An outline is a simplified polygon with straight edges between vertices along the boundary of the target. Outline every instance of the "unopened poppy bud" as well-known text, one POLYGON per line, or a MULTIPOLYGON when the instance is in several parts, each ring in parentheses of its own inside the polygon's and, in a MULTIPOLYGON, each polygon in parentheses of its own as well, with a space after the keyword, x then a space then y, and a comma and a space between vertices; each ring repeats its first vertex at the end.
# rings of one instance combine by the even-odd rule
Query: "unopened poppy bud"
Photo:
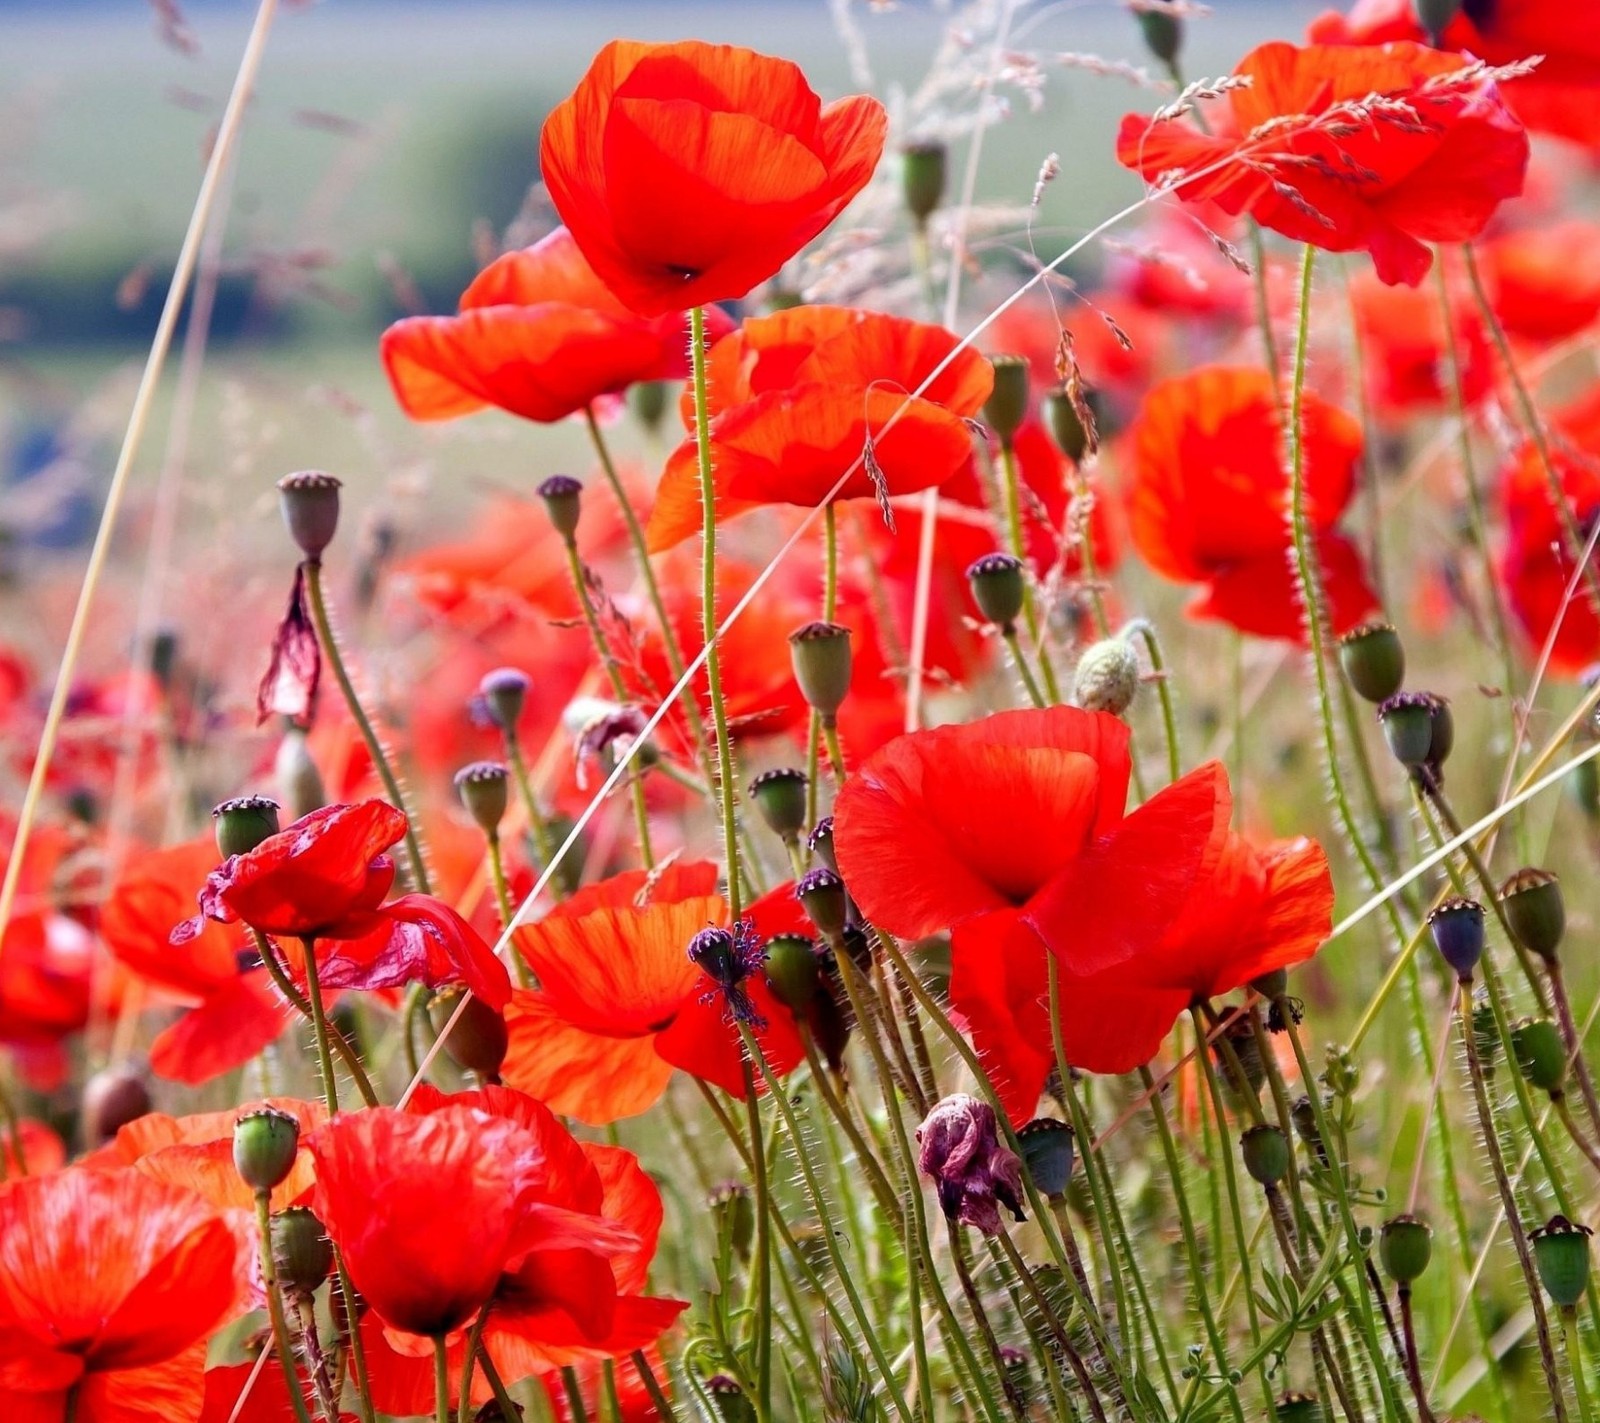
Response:
POLYGON ((902 148, 902 190, 906 208, 920 228, 940 205, 945 190, 947 150, 945 144, 937 139, 910 142, 902 148))
POLYGON ((111 1140, 123 1126, 151 1112, 152 1102, 144 1077, 130 1067, 107 1067, 90 1077, 83 1087, 80 1110, 82 1133, 87 1146, 94 1149, 111 1140))
POLYGON ((1403 685, 1405 662, 1403 646, 1395 629, 1388 623, 1372 622, 1347 633, 1339 642, 1339 660, 1345 676, 1351 687, 1367 701, 1380 704, 1397 694, 1403 685))
POLYGON ((628 395, 628 405, 634 416, 647 432, 653 433, 659 429, 668 407, 673 387, 673 383, 663 380, 637 382, 630 389, 628 395))
POLYGON ((320 772, 310 751, 305 732, 300 727, 291 726, 284 733, 274 760, 274 782, 281 804, 291 822, 299 819, 326 805, 326 790, 320 772))
POLYGON ((1258 976, 1250 981, 1248 986, 1269 1002, 1281 998, 1288 990, 1288 974, 1286 969, 1278 968, 1258 976))
POLYGON ((1282 1130, 1274 1125, 1264 1124, 1249 1128, 1241 1136, 1240 1143, 1242 1156, 1247 1172, 1255 1181, 1264 1186, 1274 1186, 1288 1174, 1291 1158, 1290 1143, 1282 1130))
POLYGON ((492 761, 479 761, 462 768, 454 777, 454 782, 463 805, 486 836, 496 835, 509 804, 509 771, 504 764, 492 761))
POLYGON ((1527 867, 1517 871, 1505 881, 1500 890, 1500 900, 1513 935, 1526 948, 1548 961, 1553 961, 1564 936, 1566 922, 1563 895, 1556 875, 1544 869, 1527 867))
POLYGON ((812 941, 800 935, 787 934, 775 937, 766 944, 765 970, 772 992, 779 1002, 796 1014, 806 1011, 815 995, 820 971, 819 961, 812 941))
POLYGON ((292 538, 308 561, 317 561, 335 536, 339 520, 341 480, 323 471, 308 470, 289 474, 278 481, 281 513, 292 538))
POLYGON ((213 808, 214 831, 218 850, 224 858, 245 854, 279 831, 279 802, 264 796, 245 796, 224 801, 213 808))
POLYGON ((1326 1415, 1320 1399, 1316 1395, 1300 1392, 1290 1392, 1282 1395, 1275 1401, 1273 1411, 1274 1423, 1326 1423, 1326 1415))
POLYGON ((1555 1024, 1546 1019, 1526 1018, 1513 1025, 1511 1031, 1512 1050, 1520 1070, 1533 1087, 1556 1097, 1563 1091, 1567 1070, 1567 1054, 1562 1037, 1555 1024))
POLYGON ((1590 1271, 1590 1238, 1593 1230, 1558 1214, 1545 1225, 1530 1232, 1537 1269, 1544 1288, 1559 1309, 1573 1309, 1586 1292, 1590 1271))
POLYGON ((265 1107, 240 1116, 233 1126, 233 1159, 237 1172, 246 1185, 257 1191, 270 1191, 286 1179, 296 1162, 299 1144, 300 1126, 294 1115, 275 1108, 265 1107))
POLYGON ((467 996, 464 988, 452 986, 436 992, 428 1003, 429 1017, 436 1034, 443 1032, 465 997, 466 1001, 443 1043, 444 1050, 459 1067, 489 1081, 497 1080, 508 1048, 508 1032, 506 1022, 500 1012, 476 996, 467 996))
POLYGON ((1058 385, 1045 394, 1042 405, 1046 423, 1058 448, 1074 464, 1081 463, 1088 449, 1089 436, 1073 397, 1065 385, 1058 385))
POLYGON ((719 1239, 725 1231, 733 1249, 742 1258, 747 1258, 754 1238, 755 1216, 750 1192, 743 1184, 729 1181, 714 1187, 708 1196, 708 1203, 717 1225, 719 1239))
POLYGON ((813 828, 807 840, 807 846, 812 856, 837 873, 838 868, 833 839, 834 822, 832 815, 821 818, 813 828))
POLYGON ((581 514, 582 483, 571 476, 557 474, 546 478, 538 487, 537 491, 544 503, 546 511, 554 528, 567 543, 574 541, 581 514))
POLYGON ((1146 4, 1135 10, 1147 48, 1155 58, 1169 66, 1175 61, 1181 49, 1183 34, 1182 22, 1177 14, 1169 13, 1160 0, 1147 0, 1146 4))
POLYGON ((1039 1192, 1053 1200, 1063 1197, 1071 1179, 1075 1160, 1075 1132, 1069 1124, 1057 1118, 1041 1117, 1028 1122, 1017 1133, 1022 1152, 1022 1159, 1028 1175, 1039 1192))
POLYGON ((805 772, 795 768, 778 768, 759 775, 750 783, 748 794, 767 826, 786 844, 796 844, 806 823, 808 778, 805 772))
POLYGON ((1011 631, 1024 605, 1026 586, 1022 562, 1010 553, 995 552, 981 557, 968 566, 966 574, 973 599, 984 619, 1007 633, 1011 631))
POLYGON ((505 733, 514 733, 523 711, 532 680, 518 668, 504 667, 488 672, 480 681, 479 693, 484 709, 495 726, 505 733))
POLYGON ((1315 1107, 1309 1096, 1304 1094, 1295 1100, 1290 1109, 1291 1121, 1297 1134, 1303 1143, 1319 1152, 1322 1144, 1320 1131, 1316 1119, 1315 1107))
POLYGON ((1378 707, 1378 715, 1385 739, 1396 760, 1410 770, 1429 763, 1435 735, 1435 718, 1441 701, 1430 693, 1401 693, 1389 697, 1378 707))
POLYGON ((286 1289, 305 1296, 313 1295, 332 1273, 334 1262, 333 1246, 321 1221, 309 1207, 293 1206, 271 1217, 270 1230, 275 1270, 279 1280, 286 1289))
POLYGON ((1379 1235, 1379 1256, 1385 1271, 1396 1284, 1408 1286, 1424 1273, 1431 1260, 1433 1233, 1431 1227, 1419 1217, 1409 1214, 1401 1214, 1384 1223, 1379 1235))
POLYGON ((806 701, 820 716, 825 727, 834 725, 838 711, 850 689, 852 666, 851 632, 847 627, 824 621, 816 621, 800 627, 789 636, 792 663, 795 679, 806 701))
POLYGON ((796 882, 795 895, 823 938, 831 942, 844 930, 848 914, 848 899, 844 883, 838 873, 825 867, 820 867, 805 874, 796 882))
POLYGON ((1462 6, 1462 0, 1415 0, 1417 19, 1427 33, 1431 46, 1440 46, 1444 30, 1456 16, 1462 6))
POLYGON ((723 1423, 755 1423, 757 1416, 755 1409, 737 1380, 726 1374, 716 1374, 705 1381, 705 1389, 710 1396, 718 1418, 723 1423))
POLYGON ((1429 914, 1427 924, 1436 948, 1461 982, 1469 982, 1485 947, 1484 907, 1475 901, 1461 897, 1449 897, 1429 914))
POLYGON ((818 1049, 831 1070, 837 1073, 842 1069, 852 1025, 839 1000, 837 967, 827 960, 820 960, 819 985, 822 991, 815 993, 807 1010, 807 1023, 818 1049))
POLYGON ((1079 661, 1074 676, 1074 701, 1086 710, 1104 712, 1120 717, 1131 707, 1139 690, 1141 674, 1137 652, 1124 638, 1114 637, 1096 642, 1086 649, 1079 661))
POLYGON ((1011 354, 1001 354, 990 358, 993 371, 993 384, 990 396, 983 408, 983 419, 1004 446, 1009 447, 1013 436, 1026 419, 1030 402, 1029 365, 1027 357, 1011 354))

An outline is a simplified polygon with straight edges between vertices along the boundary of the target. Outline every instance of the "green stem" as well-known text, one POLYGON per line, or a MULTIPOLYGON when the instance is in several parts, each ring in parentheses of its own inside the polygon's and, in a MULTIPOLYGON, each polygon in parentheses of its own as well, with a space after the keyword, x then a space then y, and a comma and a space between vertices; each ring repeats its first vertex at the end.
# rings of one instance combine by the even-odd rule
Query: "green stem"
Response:
MULTIPOLYGON (((771 1326, 772 1302, 771 1279, 772 1249, 767 1197, 770 1189, 766 1166, 759 1101, 750 1062, 743 1063, 744 1091, 752 1154, 751 1166, 756 1210, 756 1230, 755 1253, 757 1304, 757 1372, 755 1404, 757 1423, 767 1423, 771 1416, 771 1326)), ((748 1046, 753 1041, 746 1032, 748 1046)))
POLYGON ((482 1335, 490 1307, 486 1305, 480 1312, 470 1328, 466 1345, 456 1423, 470 1423, 472 1412, 471 1404, 472 1384, 477 1360, 481 1347, 482 1335))
POLYGON ((310 1416, 305 1404, 296 1368, 277 1280, 270 1231, 270 1191, 256 1190, 255 1195, 256 1218, 260 1243, 260 1265, 271 1327, 274 1351, 278 1356, 297 1423, 310 1423, 310 1416))
POLYGON ((328 1025, 322 1000, 319 975, 315 957, 316 940, 308 935, 302 940, 307 988, 307 995, 327 1109, 330 1117, 336 1115, 339 1109, 336 1078, 331 1055, 328 1025))
POLYGON ((658 1415, 659 1423, 676 1423, 676 1414, 670 1401, 658 1381, 648 1358, 642 1350, 635 1350, 629 1357, 658 1415))
POLYGON ((1253 286, 1258 327, 1262 338, 1264 362, 1276 388, 1281 374, 1281 369, 1275 334, 1272 326, 1266 267, 1267 259, 1261 225, 1253 219, 1248 219, 1247 226, 1251 251, 1253 286))
POLYGON ((1013 625, 1002 630, 1002 635, 1030 702, 1036 708, 1043 709, 1048 705, 1040 688, 1030 668, 1018 634, 1013 625))
POLYGON ((1595 1423, 1596 1416, 1587 1381, 1587 1365, 1583 1358, 1579 1342, 1579 1330, 1575 1308, 1569 1306, 1560 1311, 1564 1348, 1573 1385, 1580 1423, 1595 1423))
POLYGON ((588 1413, 576 1373, 571 1366, 561 1368, 560 1373, 568 1403, 572 1423, 588 1423, 588 1413))
MULTIPOLYGON (((1023 610, 1029 645, 1038 655, 1041 675, 1050 705, 1061 700, 1054 673, 1040 630, 1040 622, 1033 580, 1027 556, 1021 514, 1021 481, 1011 440, 1002 440, 1001 445, 1001 484, 1004 497, 1009 551, 1022 565, 1024 591, 1023 610)), ((1022 665, 1021 652, 1014 646, 1013 651, 1022 665)))
MULTIPOLYGON (((259 931, 251 930, 260 957, 275 985, 291 1005, 309 1022, 315 1023, 312 1007, 290 979, 269 939, 259 931)), ((327 1024, 331 1046, 335 1049, 352 1077, 366 1105, 372 1107, 379 1105, 379 1099, 359 1060, 354 1048, 334 1025, 327 1024)))
POLYGON ((437 1423, 450 1423, 450 1388, 446 1341, 444 1336, 439 1335, 432 1338, 435 1388, 435 1414, 437 1423))
MULTIPOLYGON (((1160 643, 1154 627, 1149 621, 1141 618, 1133 621, 1124 630, 1124 637, 1138 636, 1143 640, 1148 655, 1161 709, 1168 761, 1169 781, 1177 781, 1181 776, 1181 749, 1174 702, 1160 643)), ((1236 778, 1235 785, 1236 794, 1239 782, 1236 778)))
MULTIPOLYGON (((532 782, 515 728, 509 727, 503 731, 504 745, 529 825, 529 830, 540 858, 542 868, 549 866, 557 848, 547 820, 539 806, 532 782)), ((561 898, 561 880, 559 875, 552 875, 548 885, 549 891, 557 898, 561 898)))
MULTIPOLYGON (((490 832, 486 839, 491 875, 497 906, 503 931, 511 925, 515 912, 505 868, 502 845, 498 832, 490 832)), ((533 985, 527 964, 513 942, 510 946, 512 965, 519 987, 526 989, 533 985)))

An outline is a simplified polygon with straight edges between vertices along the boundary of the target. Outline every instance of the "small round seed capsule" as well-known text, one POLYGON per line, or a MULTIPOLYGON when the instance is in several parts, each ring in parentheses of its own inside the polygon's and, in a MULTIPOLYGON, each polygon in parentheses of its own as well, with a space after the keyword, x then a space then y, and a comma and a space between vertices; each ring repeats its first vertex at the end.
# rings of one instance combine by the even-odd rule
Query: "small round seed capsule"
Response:
POLYGON ((1006 632, 1011 632, 1024 606, 1026 586, 1022 562, 1009 553, 995 552, 981 557, 968 566, 966 575, 974 601, 985 620, 1006 632))
POLYGON ((1000 354, 990 358, 994 379, 991 394, 983 409, 983 419, 1004 446, 1009 446, 1011 439, 1026 419, 1030 402, 1029 365, 1027 357, 1011 354, 1000 354))
POLYGON ((539 484, 537 492, 542 500, 551 523, 563 540, 570 544, 574 539, 580 521, 582 508, 582 482, 570 476, 557 474, 547 478, 539 484))
POLYGON ((279 803, 267 796, 253 796, 234 797, 215 806, 212 811, 217 848, 224 858, 247 853, 279 831, 279 803))
POLYGON ((1379 1234, 1379 1256, 1386 1273, 1398 1284, 1409 1285, 1424 1273, 1431 1260, 1433 1232, 1427 1222, 1412 1214, 1401 1214, 1384 1223, 1379 1234))
POLYGON ((1554 959, 1564 936, 1566 921, 1563 896, 1556 875, 1544 869, 1529 867, 1517 871, 1500 887, 1500 900, 1513 934, 1523 946, 1546 960, 1554 959))
POLYGON ((786 1007, 796 1014, 806 1011, 816 994, 821 968, 813 941, 800 935, 786 934, 775 937, 767 943, 764 969, 774 996, 786 1007))
POLYGON ((1460 897, 1452 897, 1445 900, 1428 915, 1427 923, 1435 947, 1461 981, 1469 981, 1485 947, 1484 907, 1475 901, 1460 897))
POLYGON ((839 709, 849 692, 853 662, 850 631, 847 627, 824 621, 816 621, 805 625, 790 634, 791 661, 795 679, 808 705, 818 713, 826 727, 833 725, 839 709))
POLYGON ((1532 1246, 1540 1279, 1551 1299, 1560 1309, 1573 1309, 1582 1298, 1589 1283, 1591 1229, 1557 1214, 1546 1225, 1531 1232, 1532 1246))
POLYGON ((274 1265, 279 1281, 288 1289, 303 1295, 311 1295, 327 1280, 333 1270, 334 1256, 332 1244, 322 1223, 309 1207, 293 1206, 271 1217, 270 1229, 274 1265))
POLYGON ((1075 1132, 1069 1124, 1057 1118, 1041 1117, 1028 1122, 1017 1133, 1024 1165, 1036 1188, 1044 1195, 1053 1200, 1063 1197, 1071 1180, 1075 1161, 1075 1132))
POLYGON ((1526 1018, 1513 1025, 1511 1031, 1512 1050, 1519 1068, 1529 1083, 1537 1089, 1553 1095, 1563 1092, 1567 1074, 1567 1053, 1561 1033, 1554 1023, 1547 1019, 1526 1018))
POLYGON ((255 1191, 271 1190, 287 1178, 297 1159, 300 1132, 299 1121, 291 1114, 269 1106, 240 1115, 234 1126, 232 1151, 235 1167, 242 1180, 255 1191))
POLYGON ((1241 1151, 1247 1173, 1262 1186, 1274 1186, 1288 1174, 1291 1161, 1291 1151, 1288 1139, 1280 1128, 1274 1125, 1264 1124, 1249 1128, 1240 1136, 1241 1151))
POLYGON ((1367 701, 1380 704, 1399 692, 1404 681, 1405 659, 1403 647, 1393 626, 1384 622, 1373 622, 1347 633, 1339 642, 1339 659, 1345 677, 1355 691, 1367 701))
POLYGON ((485 835, 496 836, 509 804, 509 770, 504 764, 492 761, 482 761, 470 764, 456 773, 454 783, 463 805, 485 835))
POLYGON ((323 471, 307 470, 288 474, 277 482, 281 513, 292 538, 307 560, 317 561, 335 536, 339 520, 341 480, 323 471))
POLYGON ((796 843, 806 821, 809 779, 804 771, 794 768, 778 768, 763 773, 755 778, 748 787, 748 797, 754 804, 769 829, 787 844, 796 843))
POLYGON ((918 226, 924 225, 941 203, 946 185, 947 149, 943 142, 936 140, 908 142, 901 150, 902 193, 906 208, 918 226))

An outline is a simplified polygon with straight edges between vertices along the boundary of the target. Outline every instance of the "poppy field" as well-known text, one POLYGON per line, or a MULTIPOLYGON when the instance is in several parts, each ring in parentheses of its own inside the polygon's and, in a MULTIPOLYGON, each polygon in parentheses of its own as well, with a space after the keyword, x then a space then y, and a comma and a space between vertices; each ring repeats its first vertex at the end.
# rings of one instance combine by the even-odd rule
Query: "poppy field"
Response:
MULTIPOLYGON (((153 317, 137 370, 73 416, 107 435, 83 492, 59 452, 0 492, 0 1419, 5 1423, 1035 1423, 1600 1423, 1600 1303, 1590 1271, 1600 1200, 1600 559, 1600 31, 1550 0, 1344 0, 1307 23, 1274 5, 1220 19, 1194 0, 1106 0, 1088 52, 1070 6, 1038 0, 839 0, 772 19, 770 51, 701 38, 608 39, 560 74, 511 147, 538 177, 508 222, 428 212, 471 244, 473 273, 442 297, 389 248, 353 385, 323 378, 315 326, 281 325, 271 366, 207 353, 215 322, 259 335, 279 319, 269 288, 365 319, 312 241, 254 258, 252 297, 233 311, 227 224, 268 222, 236 174, 272 94, 274 47, 305 5, 254 0, 224 94, 182 96, 209 117, 181 245, 119 284, 118 307, 153 317), (1122 114, 1100 160, 1116 182, 1083 182, 1073 104, 1122 114), (907 10, 935 37, 925 76, 874 69, 907 10), (781 52, 796 23, 839 48, 825 81, 781 52)), ((60 383, 31 373, 0 263, 0 432, 60 383)), ((353 145, 306 197, 308 231, 357 188, 367 134, 327 104, 296 121, 353 145)), ((0 168, 0 259, 42 207, 0 168)), ((182 4, 150 6, 174 54, 197 45, 182 4)))

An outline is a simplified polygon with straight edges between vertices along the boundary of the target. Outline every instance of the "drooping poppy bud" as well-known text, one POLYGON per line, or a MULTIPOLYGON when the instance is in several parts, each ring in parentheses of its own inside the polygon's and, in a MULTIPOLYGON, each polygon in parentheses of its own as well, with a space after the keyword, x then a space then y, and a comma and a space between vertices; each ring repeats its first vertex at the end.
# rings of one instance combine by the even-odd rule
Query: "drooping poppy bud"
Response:
POLYGON ((1345 676, 1353 689, 1367 701, 1380 705, 1397 694, 1403 685, 1405 662, 1403 646, 1393 626, 1385 622, 1372 622, 1359 627, 1344 635, 1339 644, 1339 660, 1345 676))
POLYGON ((1500 900, 1513 934, 1523 946, 1548 961, 1553 961, 1564 936, 1566 922, 1563 895, 1556 875, 1549 871, 1532 867, 1517 870, 1500 888, 1500 900))
POLYGON ((1327 1162, 1326 1152, 1316 1117, 1315 1107, 1309 1096, 1302 1094, 1291 1106, 1291 1121, 1300 1140, 1317 1155, 1317 1160, 1327 1162))
POLYGON ((1379 1235, 1379 1256, 1385 1270, 1391 1279, 1403 1286, 1408 1286, 1424 1273, 1431 1259, 1433 1232, 1427 1222, 1412 1214, 1401 1214, 1384 1223, 1379 1235))
POLYGON ((1555 1024, 1546 1019, 1526 1018, 1513 1025, 1511 1032, 1512 1049, 1519 1068, 1532 1087, 1558 1097, 1563 1090, 1567 1072, 1567 1054, 1561 1034, 1555 1024))
POLYGON ((1212 1044, 1211 1051, 1228 1095, 1240 1103, 1247 1104, 1249 1099, 1244 1094, 1257 1098, 1266 1080, 1266 1071, 1257 1037, 1247 1017, 1239 1015, 1231 1019, 1222 1033, 1212 1044), (1231 1049, 1231 1055, 1225 1050, 1224 1045, 1231 1049), (1242 1071, 1243 1081, 1238 1080, 1242 1071))
POLYGON ((1291 1160, 1290 1146, 1287 1138, 1279 1127, 1268 1123, 1248 1128, 1240 1137, 1241 1154, 1248 1174, 1262 1186, 1274 1186, 1288 1174, 1291 1160))
POLYGON ((107 1067, 90 1077, 84 1086, 81 1097, 80 1118, 84 1142, 93 1150, 111 1140, 123 1126, 148 1114, 153 1106, 144 1076, 128 1067, 107 1067))
POLYGON ((997 1119, 991 1106, 967 1094, 953 1094, 935 1105, 915 1133, 919 1146, 919 1169, 935 1183, 941 1209, 950 1221, 963 1221, 991 1237, 1001 1232, 999 1209, 1002 1205, 1019 1221, 1026 1218, 1022 1206, 1022 1160, 999 1140, 997 1119))
POLYGON ((319 770, 310 752, 305 730, 292 724, 285 729, 275 756, 273 777, 281 805, 287 812, 291 821, 303 818, 326 804, 326 790, 319 770))
POLYGON ((269 797, 253 795, 233 798, 218 804, 212 811, 217 847, 224 859, 247 853, 279 830, 279 803, 269 797))
POLYGON ((983 617, 1009 636, 1024 605, 1026 585, 1021 561, 1009 553, 995 552, 981 557, 968 566, 966 574, 974 601, 983 617))
POLYGON ((487 673, 480 681, 478 694, 484 711, 491 723, 504 733, 514 734, 523 710, 528 692, 532 684, 529 675, 517 668, 503 667, 487 673))
POLYGON ((1139 690, 1141 673, 1136 651, 1123 637, 1102 639, 1087 648, 1080 659, 1074 675, 1074 701, 1087 710, 1104 712, 1120 717, 1131 707, 1139 690))
POLYGON ((1248 987, 1270 1002, 1280 998, 1288 991, 1288 974, 1286 969, 1278 968, 1250 980, 1248 987))
POLYGON ((1461 982, 1469 983, 1485 946, 1484 907, 1475 901, 1461 897, 1452 897, 1445 900, 1429 914, 1427 922, 1434 945, 1461 982))
POLYGON ((796 1014, 806 1012, 816 994, 820 973, 820 965, 814 943, 802 935, 784 934, 771 939, 766 946, 765 969, 769 985, 779 1002, 796 1014))
POLYGON ((307 470, 288 474, 277 482, 281 512, 291 536, 307 560, 317 562, 335 535, 339 521, 341 480, 323 471, 307 470))
POLYGON ((1090 434, 1078 406, 1078 399, 1090 400, 1090 397, 1075 397, 1075 393, 1063 384, 1052 388, 1043 398, 1043 410, 1046 422, 1058 448, 1075 465, 1082 461, 1089 448, 1090 434))
POLYGON ((833 846, 834 821, 832 815, 821 818, 813 828, 807 840, 807 847, 812 855, 837 873, 838 865, 833 846))
POLYGON ((1071 1180, 1075 1159, 1075 1133, 1071 1125, 1057 1118, 1041 1117, 1028 1122, 1017 1133, 1026 1170, 1036 1189, 1048 1198, 1054 1200, 1063 1197, 1071 1180))
POLYGON ((852 668, 851 631, 846 627, 823 620, 806 624, 789 635, 791 658, 795 679, 806 701, 819 715, 824 726, 834 726, 839 708, 849 692, 852 668))
POLYGON ((278 1279, 285 1289, 303 1296, 313 1295, 332 1273, 334 1262, 333 1246, 322 1223, 308 1206, 292 1206, 272 1216, 270 1228, 274 1264, 278 1279))
POLYGON ((537 491, 543 501, 552 525, 569 546, 574 540, 581 515, 582 482, 573 477, 559 474, 548 477, 540 483, 537 491))
POLYGON ((1029 378, 1029 363, 1026 357, 1012 354, 1000 354, 990 358, 994 379, 991 393, 983 408, 983 419, 1005 447, 1009 447, 1013 436, 1027 417, 1030 401, 1029 378))
POLYGON ((1530 1236, 1539 1276, 1552 1301, 1562 1310, 1572 1310, 1582 1298, 1589 1283, 1591 1229, 1557 1214, 1544 1226, 1534 1230, 1530 1236))
POLYGON ((638 381, 628 391, 628 405, 634 416, 646 431, 653 434, 659 429, 669 404, 672 383, 664 380, 638 381))
POLYGON ((806 822, 808 778, 805 772, 795 768, 777 768, 758 775, 749 785, 748 794, 768 827, 787 845, 797 844, 806 822))
POLYGON ((453 779, 463 805, 483 832, 490 836, 496 835, 509 803, 509 770, 504 764, 492 761, 479 761, 462 768, 453 779))
POLYGON ((435 993, 428 1004, 429 1017, 436 1033, 443 1033, 453 1016, 456 1020, 443 1042, 444 1050, 457 1065, 487 1081, 497 1081, 508 1047, 508 1028, 501 1013, 478 997, 470 996, 461 1008, 465 989, 451 985, 435 993))
POLYGON ((902 189, 905 205, 918 227, 923 227, 942 200, 946 184, 947 148, 940 140, 924 140, 907 143, 901 150, 902 168, 902 189))
POLYGON ((1183 31, 1182 21, 1178 14, 1170 12, 1163 0, 1144 0, 1135 11, 1146 45, 1153 56, 1166 65, 1171 67, 1181 50, 1183 31))
POLYGON ((844 882, 837 872, 825 867, 819 867, 802 876, 795 884, 795 895, 816 927, 820 936, 831 943, 844 930, 848 914, 848 900, 844 882))
POLYGON ((269 1106, 239 1116, 233 1127, 233 1158, 236 1169, 242 1180, 255 1191, 270 1191, 287 1178, 297 1159, 300 1132, 299 1121, 291 1114, 269 1106))

